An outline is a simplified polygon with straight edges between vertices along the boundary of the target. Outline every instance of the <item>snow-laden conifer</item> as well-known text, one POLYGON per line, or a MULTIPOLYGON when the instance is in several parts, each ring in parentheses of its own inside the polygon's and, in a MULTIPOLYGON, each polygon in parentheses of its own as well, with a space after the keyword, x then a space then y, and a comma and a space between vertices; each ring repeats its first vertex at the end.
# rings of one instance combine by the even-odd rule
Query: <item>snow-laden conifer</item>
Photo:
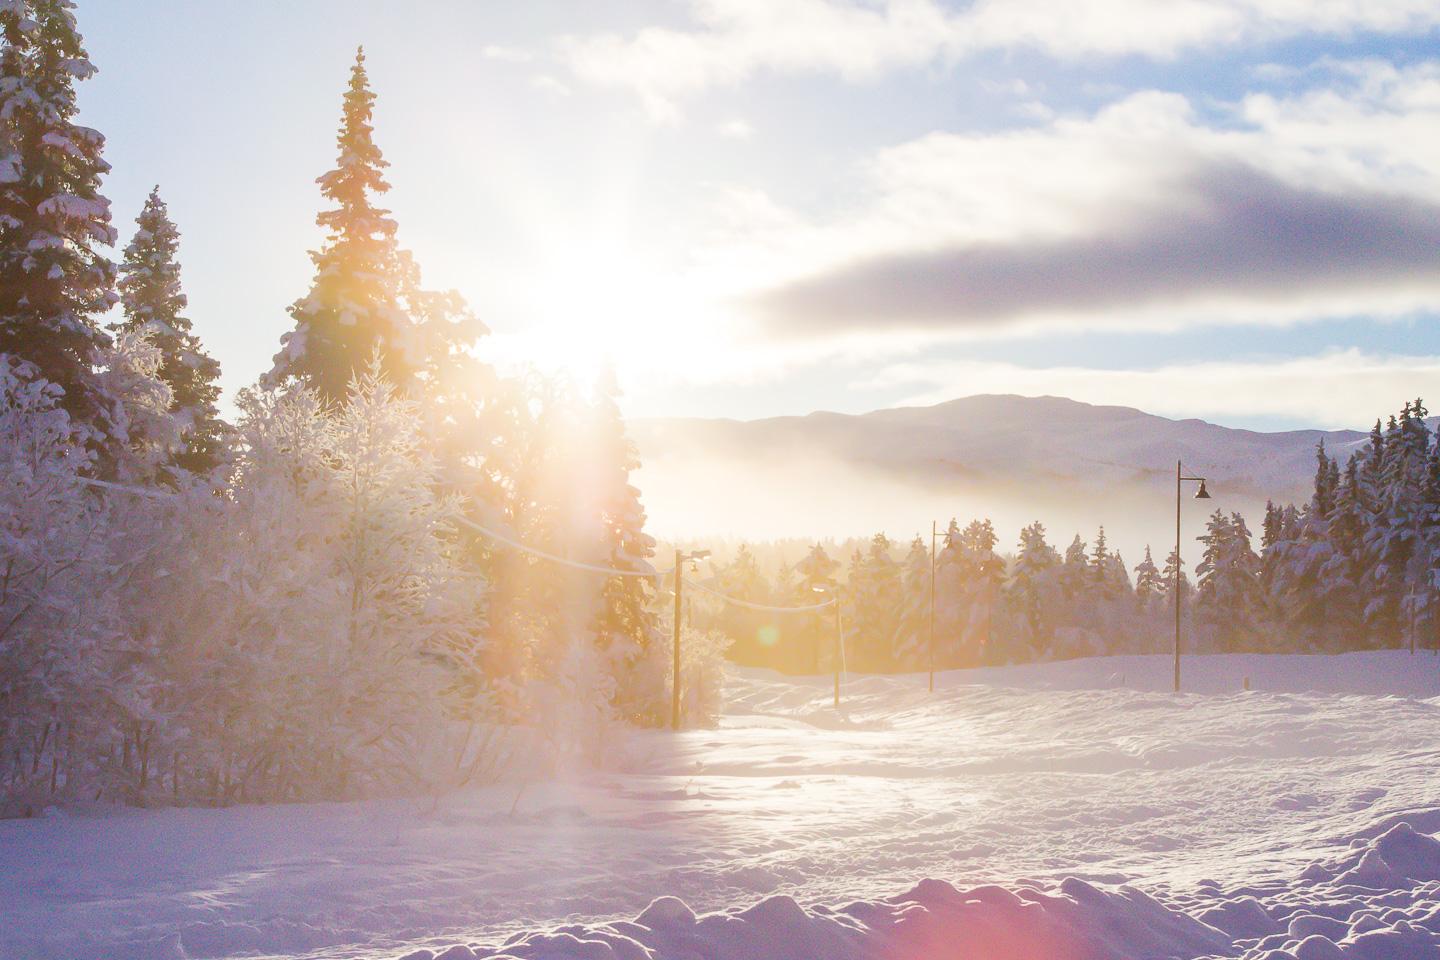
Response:
POLYGON ((343 398, 353 377, 379 352, 384 373, 395 384, 408 385, 422 364, 418 328, 407 311, 404 295, 413 267, 396 242, 397 223, 375 201, 391 188, 382 173, 388 165, 374 139, 373 114, 375 95, 370 89, 363 50, 358 51, 344 98, 336 167, 316 180, 324 197, 335 205, 316 216, 327 235, 320 249, 311 253, 316 273, 310 292, 289 308, 296 327, 284 336, 269 377, 275 382, 299 379, 329 401, 343 398))
POLYGON ((184 312, 188 302, 182 288, 178 261, 179 233, 156 186, 149 195, 136 221, 137 229, 122 257, 118 286, 124 318, 111 329, 144 335, 160 353, 159 377, 172 389, 170 408, 183 444, 173 457, 174 465, 196 476, 209 476, 226 456, 226 427, 217 413, 219 364, 206 353, 184 312))
POLYGON ((76 124, 76 84, 95 74, 77 28, 71 0, 8 0, 0 6, 0 351, 25 362, 23 369, 63 391, 59 400, 77 426, 94 430, 93 442, 105 449, 124 440, 114 398, 107 394, 97 371, 108 340, 99 321, 115 302, 115 268, 102 249, 116 242, 108 201, 100 192, 100 179, 110 168, 102 156, 104 139, 98 131, 76 124))

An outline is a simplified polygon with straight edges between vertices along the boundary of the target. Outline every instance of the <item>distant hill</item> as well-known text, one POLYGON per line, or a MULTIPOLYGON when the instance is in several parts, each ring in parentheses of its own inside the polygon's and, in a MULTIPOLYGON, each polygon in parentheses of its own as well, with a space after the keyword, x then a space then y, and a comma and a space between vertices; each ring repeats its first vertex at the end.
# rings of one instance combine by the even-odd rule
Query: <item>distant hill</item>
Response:
POLYGON ((1174 420, 1126 407, 1092 405, 1063 398, 979 395, 931 406, 887 409, 859 415, 825 413, 747 421, 711 419, 647 419, 629 425, 644 462, 642 488, 661 535, 731 535, 757 539, 785 536, 859 535, 882 529, 897 538, 928 530, 929 519, 993 517, 1003 550, 1012 547, 1020 526, 1036 518, 1047 522, 1053 541, 1062 547, 1078 529, 1086 539, 1103 523, 1130 556, 1147 544, 1174 543, 1174 462, 1182 458, 1187 472, 1208 476, 1215 501, 1185 511, 1197 524, 1213 508, 1242 511, 1257 534, 1263 502, 1308 500, 1318 442, 1343 458, 1366 440, 1365 432, 1308 430, 1264 432, 1229 428, 1194 419, 1174 420))

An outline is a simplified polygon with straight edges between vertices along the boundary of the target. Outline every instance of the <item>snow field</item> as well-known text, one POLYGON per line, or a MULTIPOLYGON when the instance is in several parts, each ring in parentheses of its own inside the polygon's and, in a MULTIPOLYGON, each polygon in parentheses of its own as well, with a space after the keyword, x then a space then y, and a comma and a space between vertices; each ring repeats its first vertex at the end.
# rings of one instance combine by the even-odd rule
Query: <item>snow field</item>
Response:
POLYGON ((1327 657, 1233 656, 1186 658, 1186 682, 1201 693, 1170 694, 1168 657, 1129 657, 946 673, 931 697, 923 675, 850 678, 840 714, 828 704, 830 679, 742 672, 731 678, 730 707, 718 730, 634 733, 611 772, 577 774, 562 781, 480 790, 440 800, 202 810, 82 811, 0 825, 0 955, 7 958, 398 957, 634 958, 915 958, 1368 957, 1440 957, 1440 812, 1434 772, 1440 751, 1440 665, 1431 655, 1382 652, 1327 657))

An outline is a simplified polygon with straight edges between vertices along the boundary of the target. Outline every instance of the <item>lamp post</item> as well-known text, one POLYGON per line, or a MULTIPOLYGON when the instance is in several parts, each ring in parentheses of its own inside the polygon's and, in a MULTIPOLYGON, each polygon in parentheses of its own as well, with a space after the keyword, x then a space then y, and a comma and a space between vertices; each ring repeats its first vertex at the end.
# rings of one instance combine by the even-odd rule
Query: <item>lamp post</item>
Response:
POLYGON ((1177 694, 1180 690, 1181 613, 1180 569, 1181 521, 1181 499, 1182 481, 1198 481, 1199 485, 1193 499, 1211 499, 1206 487, 1206 479, 1202 477, 1184 475, 1182 462, 1177 459, 1176 480, 1176 529, 1175 568, 1173 578, 1175 617, 1173 689, 1177 694))
POLYGON ((687 562, 695 563, 710 556, 710 550, 698 550, 686 553, 676 548, 674 567, 673 665, 672 690, 672 730, 679 730, 681 719, 681 635, 682 613, 682 565, 687 562))

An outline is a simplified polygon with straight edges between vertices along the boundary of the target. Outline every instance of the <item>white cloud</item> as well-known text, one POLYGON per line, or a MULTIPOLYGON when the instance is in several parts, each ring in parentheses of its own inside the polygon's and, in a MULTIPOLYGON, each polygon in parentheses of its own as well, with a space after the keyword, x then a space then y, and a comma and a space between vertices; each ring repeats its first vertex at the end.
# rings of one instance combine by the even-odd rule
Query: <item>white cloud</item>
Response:
POLYGON ((903 404, 931 404, 961 396, 985 393, 1063 396, 1090 403, 1124 405, 1167 416, 1217 418, 1222 422, 1268 416, 1293 419, 1335 429, 1363 427, 1363 418, 1387 413, 1415 396, 1440 398, 1440 357, 1375 356, 1351 349, 1314 356, 1269 361, 1196 363, 1143 369, 1103 369, 1079 367, 1034 368, 999 362, 919 362, 889 365, 859 387, 871 388, 913 387, 914 391, 903 404))
POLYGON ((893 335, 919 304, 924 320, 919 329, 977 336, 976 317, 1007 325, 1171 329, 1195 323, 1282 323, 1359 313, 1393 315, 1440 308, 1440 273, 1428 252, 1429 209, 1440 204, 1440 61, 1399 69, 1380 61, 1325 64, 1334 83, 1285 97, 1259 93, 1218 108, 1228 115, 1222 124, 1205 123, 1185 97, 1156 90, 1134 94, 1089 115, 1065 116, 1019 130, 977 134, 936 133, 880 151, 857 170, 843 204, 823 211, 794 210, 758 191, 732 188, 720 197, 696 261, 733 281, 735 299, 761 305, 770 324, 813 335, 846 329, 893 335))
POLYGON ((1328 0, 1322 4, 1286 0, 1094 0, 1081 4, 1050 0, 980 0, 954 13, 935 0, 885 0, 875 3, 829 0, 690 0, 694 26, 688 29, 649 27, 630 35, 606 33, 562 39, 559 51, 577 77, 589 82, 634 90, 654 120, 668 122, 679 118, 681 100, 707 88, 740 83, 761 71, 835 74, 852 81, 866 80, 892 70, 956 60, 979 50, 1029 48, 1062 58, 1135 54, 1167 59, 1187 50, 1310 35, 1342 35, 1357 32, 1418 33, 1440 25, 1440 7, 1431 0, 1328 0))

